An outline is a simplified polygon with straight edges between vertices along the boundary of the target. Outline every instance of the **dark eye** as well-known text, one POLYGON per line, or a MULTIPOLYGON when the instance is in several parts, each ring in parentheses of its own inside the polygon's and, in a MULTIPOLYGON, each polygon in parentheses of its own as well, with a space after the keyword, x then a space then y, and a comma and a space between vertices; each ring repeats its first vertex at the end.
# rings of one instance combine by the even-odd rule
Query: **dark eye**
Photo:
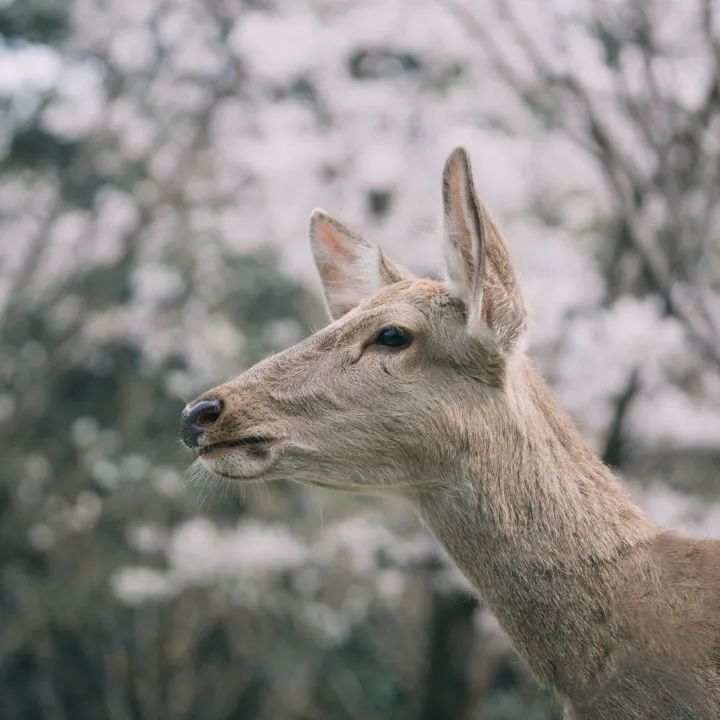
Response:
POLYGON ((380 332, 376 341, 378 345, 394 348, 403 348, 410 344, 410 336, 403 330, 397 327, 389 327, 384 329, 380 332))

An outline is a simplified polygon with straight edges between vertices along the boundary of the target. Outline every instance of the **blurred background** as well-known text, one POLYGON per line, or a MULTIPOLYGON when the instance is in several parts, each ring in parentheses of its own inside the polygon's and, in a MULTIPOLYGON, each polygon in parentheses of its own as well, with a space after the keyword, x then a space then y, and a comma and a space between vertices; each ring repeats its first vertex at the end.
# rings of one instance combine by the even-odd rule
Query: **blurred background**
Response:
POLYGON ((184 401, 325 324, 306 236, 308 214, 318 204, 362 231, 419 274, 439 271, 437 226, 442 161, 453 145, 465 144, 473 157, 478 190, 506 232, 533 311, 530 352, 588 440, 659 523, 700 535, 720 535, 720 4, 714 0, 502 1, 434 0, 0 0, 0 717, 4 720, 326 720, 530 720, 561 717, 550 694, 536 686, 494 622, 405 506, 281 484, 252 490, 193 485, 176 434, 184 401))

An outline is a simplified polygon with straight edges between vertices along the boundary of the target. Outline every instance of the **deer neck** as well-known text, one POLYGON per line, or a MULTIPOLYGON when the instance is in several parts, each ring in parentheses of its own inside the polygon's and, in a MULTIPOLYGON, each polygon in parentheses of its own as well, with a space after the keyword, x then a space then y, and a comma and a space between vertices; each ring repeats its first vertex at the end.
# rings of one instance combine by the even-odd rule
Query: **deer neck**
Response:
POLYGON ((470 457, 459 458, 451 476, 438 479, 440 491, 427 494, 418 501, 423 518, 500 621, 519 653, 523 655, 538 679, 555 687, 568 697, 580 697, 600 681, 610 661, 617 638, 627 635, 629 622, 622 614, 622 600, 631 583, 637 583, 656 529, 622 489, 602 462, 586 447, 570 421, 557 406, 543 382, 528 363, 516 369, 514 380, 505 393, 513 410, 508 417, 507 408, 483 407, 482 432, 477 433, 470 457))

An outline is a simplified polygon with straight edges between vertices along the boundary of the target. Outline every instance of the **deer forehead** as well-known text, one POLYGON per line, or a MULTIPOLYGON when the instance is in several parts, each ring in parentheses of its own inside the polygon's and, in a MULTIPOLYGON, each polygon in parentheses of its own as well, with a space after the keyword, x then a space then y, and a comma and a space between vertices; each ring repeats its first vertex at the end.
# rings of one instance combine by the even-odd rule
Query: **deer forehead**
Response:
POLYGON ((318 344, 327 349, 334 345, 341 345, 345 342, 353 342, 359 334, 378 329, 381 324, 390 324, 406 325, 410 330, 419 329, 418 325, 431 325, 446 308, 453 312, 463 312, 463 308, 448 295, 444 286, 439 282, 427 279, 402 281, 382 288, 356 306, 340 318, 316 334, 318 344))
POLYGON ((361 303, 344 317, 350 320, 366 314, 370 311, 377 311, 388 310, 391 316, 393 309, 408 308, 415 308, 427 316, 429 308, 440 307, 447 303, 450 299, 444 286, 439 282, 428 279, 402 281, 382 288, 361 303))

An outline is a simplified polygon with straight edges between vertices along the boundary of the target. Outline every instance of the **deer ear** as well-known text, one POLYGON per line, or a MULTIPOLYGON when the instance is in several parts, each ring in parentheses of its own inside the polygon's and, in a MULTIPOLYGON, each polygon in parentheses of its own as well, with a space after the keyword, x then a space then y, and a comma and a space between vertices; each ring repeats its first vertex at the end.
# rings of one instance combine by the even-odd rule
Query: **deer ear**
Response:
POLYGON ((310 242, 316 264, 322 283, 329 313, 333 320, 342 316, 383 287, 413 277, 409 271, 389 260, 380 249, 321 210, 316 208, 310 218, 310 242))
POLYGON ((468 310, 468 332, 480 334, 489 327, 501 348, 509 352, 523 334, 526 324, 526 311, 507 247, 499 231, 475 193, 470 161, 466 149, 458 148, 451 153, 446 162, 443 175, 443 220, 446 281, 450 293, 464 301, 468 310))
POLYGON ((482 210, 476 198, 468 155, 463 148, 457 148, 450 155, 445 164, 443 175, 443 220, 446 281, 450 294, 464 301, 468 309, 470 326, 476 326, 480 317, 484 288, 484 274, 487 240, 487 229, 482 210))

